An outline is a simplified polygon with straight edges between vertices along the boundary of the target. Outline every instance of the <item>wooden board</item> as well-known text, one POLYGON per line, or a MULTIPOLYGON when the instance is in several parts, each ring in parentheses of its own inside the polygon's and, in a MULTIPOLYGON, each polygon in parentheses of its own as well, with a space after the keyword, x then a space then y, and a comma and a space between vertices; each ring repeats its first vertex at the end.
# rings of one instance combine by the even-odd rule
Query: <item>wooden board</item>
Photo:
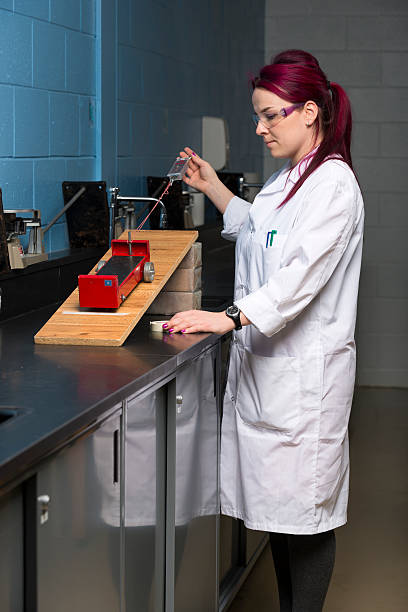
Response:
MULTIPOLYGON (((149 306, 153 301, 189 250, 191 246, 198 237, 198 231, 154 230, 131 230, 132 239, 149 240, 151 259, 154 263, 156 272, 153 283, 140 283, 117 310, 94 310, 80 308, 78 289, 74 291, 36 335, 34 339, 35 343, 40 344, 113 346, 121 346, 149 306)), ((119 238, 127 239, 129 234, 125 231, 119 238)), ((110 249, 102 259, 107 260, 111 255, 110 249)), ((95 266, 91 272, 95 271, 95 266)))

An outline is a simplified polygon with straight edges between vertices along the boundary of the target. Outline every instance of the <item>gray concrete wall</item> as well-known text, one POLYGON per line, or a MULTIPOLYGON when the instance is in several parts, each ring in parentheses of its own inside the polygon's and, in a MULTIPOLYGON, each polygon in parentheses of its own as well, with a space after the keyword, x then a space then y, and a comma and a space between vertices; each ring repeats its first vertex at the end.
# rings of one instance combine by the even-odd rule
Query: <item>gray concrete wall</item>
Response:
MULTIPOLYGON (((408 88, 408 0, 294 0, 284 3, 273 0, 266 0, 265 51, 265 63, 278 52, 288 48, 302 48, 316 55, 330 80, 339 82, 347 91, 351 99, 354 123, 352 150, 353 160, 363 192, 366 209, 366 223, 364 251, 360 290, 357 332, 358 362, 358 382, 365 385, 408 386, 408 88)), ((265 154, 264 169, 266 177, 280 164, 265 154)))

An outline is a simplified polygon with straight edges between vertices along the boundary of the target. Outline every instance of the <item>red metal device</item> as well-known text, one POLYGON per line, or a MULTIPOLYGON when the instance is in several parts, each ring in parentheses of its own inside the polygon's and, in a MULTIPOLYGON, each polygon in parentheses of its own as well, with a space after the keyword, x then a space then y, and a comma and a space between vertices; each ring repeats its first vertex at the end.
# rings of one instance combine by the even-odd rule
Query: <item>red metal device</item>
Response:
POLYGON ((94 274, 78 275, 79 298, 80 307, 91 308, 98 308, 117 309, 140 281, 152 282, 154 278, 154 266, 150 259, 150 249, 148 240, 112 240, 111 244, 112 254, 111 258, 105 262, 100 261, 94 274))

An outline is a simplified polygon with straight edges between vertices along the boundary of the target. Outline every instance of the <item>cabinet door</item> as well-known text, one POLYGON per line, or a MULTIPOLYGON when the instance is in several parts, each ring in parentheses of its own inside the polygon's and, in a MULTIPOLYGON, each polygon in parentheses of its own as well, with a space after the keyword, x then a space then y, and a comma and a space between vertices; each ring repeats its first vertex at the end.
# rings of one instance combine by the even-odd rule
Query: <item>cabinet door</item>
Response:
POLYGON ((125 500, 124 523, 125 581, 126 610, 130 612, 157 612, 163 610, 164 592, 165 488, 166 436, 166 389, 162 388, 144 397, 126 402, 125 423, 125 500))
MULTIPOLYGON (((217 540, 219 505, 218 478, 219 419, 216 393, 218 382, 216 363, 216 349, 211 349, 196 359, 179 373, 176 380, 176 393, 178 397, 175 414, 175 490, 174 537, 175 543, 174 566, 174 611, 179 612, 208 612, 218 609, 217 540)), ((172 419, 171 410, 167 418, 172 419)))
POLYGON ((119 456, 121 417, 119 413, 102 423, 99 428, 77 439, 44 464, 37 474, 37 588, 38 610, 42 612, 87 612, 91 610, 111 612, 120 611, 120 468, 119 456))
POLYGON ((23 499, 22 490, 19 486, 18 488, 0 499, 0 608, 1 612, 23 612, 24 573, 23 566, 23 499))

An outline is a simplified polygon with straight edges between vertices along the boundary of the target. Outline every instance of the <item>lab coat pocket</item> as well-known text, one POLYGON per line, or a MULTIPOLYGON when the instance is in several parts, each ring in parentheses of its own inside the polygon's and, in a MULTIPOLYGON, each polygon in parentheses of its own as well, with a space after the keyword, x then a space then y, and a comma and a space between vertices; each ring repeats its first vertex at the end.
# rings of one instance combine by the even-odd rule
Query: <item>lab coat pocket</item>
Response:
POLYGON ((281 234, 277 233, 274 237, 273 243, 269 244, 263 245, 263 264, 264 268, 263 272, 265 277, 266 278, 279 269, 281 265, 281 261, 283 248, 285 243, 287 239, 287 234, 281 234))
POLYGON ((300 407, 300 376, 298 359, 294 357, 268 357, 255 355, 245 350, 243 357, 240 379, 236 401, 236 408, 241 419, 249 425, 286 432, 291 432, 297 427, 300 407))

